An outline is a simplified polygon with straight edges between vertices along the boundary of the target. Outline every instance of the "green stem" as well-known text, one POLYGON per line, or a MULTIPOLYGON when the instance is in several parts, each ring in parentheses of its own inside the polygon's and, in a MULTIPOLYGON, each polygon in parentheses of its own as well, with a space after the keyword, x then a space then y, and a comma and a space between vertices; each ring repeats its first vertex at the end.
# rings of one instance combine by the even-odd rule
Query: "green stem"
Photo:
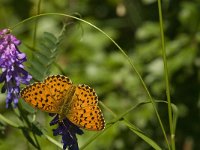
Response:
POLYGON ((43 132, 43 136, 52 143, 53 143, 61 149, 63 148, 62 144, 61 144, 55 140, 51 137, 47 135, 44 133, 43 132))
POLYGON ((41 148, 36 135, 33 131, 32 134, 34 138, 35 142, 37 146, 37 149, 40 150, 41 150, 41 148))
MULTIPOLYGON (((99 132, 95 134, 85 143, 83 143, 85 144, 81 146, 80 149, 81 150, 85 149, 88 145, 94 141, 94 139, 95 139, 101 135, 111 127, 115 124, 109 124, 105 126, 107 127, 101 132, 99 132)), ((116 123, 116 122, 115 121, 115 123, 116 123)))
MULTIPOLYGON (((23 105, 19 104, 18 109, 20 114, 19 119, 25 124, 26 122, 26 126, 27 125, 29 129, 32 129, 33 124, 31 123, 27 117, 25 112, 23 111, 22 106, 23 105)), ((38 150, 40 150, 41 149, 38 141, 37 138, 36 134, 33 132, 32 132, 34 140, 34 144, 37 146, 38 150)))
POLYGON ((168 113, 170 129, 171 138, 170 136, 171 142, 171 146, 172 150, 175 150, 175 135, 173 125, 172 110, 171 105, 170 92, 169 81, 168 70, 166 54, 166 50, 164 37, 163 24, 162 13, 161 0, 158 0, 159 17, 160 25, 161 40, 162 44, 162 55, 164 64, 165 80, 166 88, 166 92, 168 104, 168 113))
POLYGON ((1 114, 0 115, 0 120, 1 120, 13 127, 18 128, 20 128, 20 126, 10 120, 6 118, 1 114))
MULTIPOLYGON (((33 39, 33 47, 34 49, 36 44, 37 30, 38 24, 38 20, 36 20, 34 28, 33 39)), ((39 0, 37 6, 37 15, 41 14, 40 13, 41 4, 42 0, 39 0)))

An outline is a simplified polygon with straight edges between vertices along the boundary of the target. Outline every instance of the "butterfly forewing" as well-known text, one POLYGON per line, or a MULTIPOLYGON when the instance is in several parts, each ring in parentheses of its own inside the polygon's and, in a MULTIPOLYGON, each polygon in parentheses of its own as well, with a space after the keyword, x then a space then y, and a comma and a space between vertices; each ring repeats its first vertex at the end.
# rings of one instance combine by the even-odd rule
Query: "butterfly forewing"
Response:
POLYGON ((30 85, 26 87, 22 90, 20 94, 22 98, 23 99, 28 103, 34 107, 35 108, 37 108, 41 110, 49 112, 56 113, 60 110, 59 109, 55 103, 55 101, 51 95, 51 94, 48 87, 43 83, 41 82, 37 82, 35 83, 30 85))
POLYGON ((78 126, 89 130, 103 130, 105 125, 103 115, 98 105, 98 99, 94 89, 93 89, 86 85, 78 85, 76 88, 76 90, 72 99, 72 104, 71 104, 69 113, 67 114, 67 118, 72 122, 78 126))
POLYGON ((59 113, 61 106, 62 105, 64 101, 63 99, 65 95, 65 93, 69 88, 72 84, 72 82, 66 77, 64 76, 58 75, 56 76, 50 76, 45 79, 44 82, 37 82, 24 88, 21 93, 21 97, 28 103, 34 107, 39 109, 45 111, 52 113, 59 113))
POLYGON ((49 89, 53 98, 54 98, 56 102, 57 101, 61 102, 61 100, 63 104, 64 100, 63 98, 64 98, 67 91, 71 86, 72 84, 71 80, 67 77, 60 75, 52 75, 54 76, 50 76, 45 79, 44 82, 49 89))

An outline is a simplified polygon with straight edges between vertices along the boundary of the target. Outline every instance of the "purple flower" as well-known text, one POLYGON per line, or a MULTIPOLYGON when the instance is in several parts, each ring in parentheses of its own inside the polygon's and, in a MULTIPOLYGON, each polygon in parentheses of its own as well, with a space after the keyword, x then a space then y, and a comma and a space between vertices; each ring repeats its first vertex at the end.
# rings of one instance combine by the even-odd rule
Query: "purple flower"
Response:
POLYGON ((24 70, 24 67, 22 63, 26 61, 26 55, 23 53, 19 51, 18 46, 22 43, 16 37, 11 34, 9 29, 4 29, 0 31, 0 68, 2 69, 2 73, 0 75, 0 83, 4 82, 1 92, 4 93, 7 91, 6 105, 7 109, 11 104, 13 101, 14 103, 14 107, 16 107, 17 106, 19 97, 20 89, 19 87, 21 83, 24 84, 29 84, 30 79, 31 81, 32 76, 28 74, 28 72, 24 70))
POLYGON ((50 123, 50 125, 53 125, 58 124, 58 125, 57 129, 53 129, 53 134, 54 136, 61 135, 62 135, 63 150, 65 150, 67 148, 70 150, 79 150, 78 144, 77 141, 76 134, 82 135, 83 133, 83 131, 78 127, 72 123, 66 118, 61 121, 63 122, 59 121, 59 117, 58 113, 50 123))

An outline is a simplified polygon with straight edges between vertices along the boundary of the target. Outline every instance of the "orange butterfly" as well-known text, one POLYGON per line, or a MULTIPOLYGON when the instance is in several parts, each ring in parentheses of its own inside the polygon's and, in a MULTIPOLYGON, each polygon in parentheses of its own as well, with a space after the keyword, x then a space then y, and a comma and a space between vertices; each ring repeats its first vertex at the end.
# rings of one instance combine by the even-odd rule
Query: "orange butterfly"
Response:
POLYGON ((60 120, 61 121, 66 117, 73 123, 79 127, 90 130, 100 130, 104 129, 105 125, 105 121, 104 120, 103 115, 98 105, 98 98, 94 90, 88 86, 83 84, 77 86, 72 84, 71 80, 69 78, 62 75, 55 75, 47 77, 43 82, 36 82, 26 87, 22 90, 20 94, 23 99, 32 106, 46 112, 59 114, 60 120))

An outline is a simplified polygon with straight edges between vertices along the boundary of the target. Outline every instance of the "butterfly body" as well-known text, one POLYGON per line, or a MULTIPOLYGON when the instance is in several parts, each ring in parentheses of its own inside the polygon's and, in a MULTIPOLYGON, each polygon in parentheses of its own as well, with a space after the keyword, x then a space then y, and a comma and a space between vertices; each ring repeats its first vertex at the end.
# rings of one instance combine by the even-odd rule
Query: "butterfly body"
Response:
POLYGON ((65 94, 63 101, 64 101, 63 105, 61 107, 59 113, 58 111, 59 116, 59 120, 62 121, 66 116, 66 114, 68 114, 72 106, 72 99, 74 95, 76 88, 76 86, 72 85, 71 85, 68 90, 65 94))
POLYGON ((98 98, 95 91, 87 85, 81 84, 77 85, 73 85, 69 78, 61 75, 54 75, 48 77, 42 82, 37 82, 26 87, 22 90, 20 94, 23 99, 32 106, 46 112, 59 114, 59 120, 62 121, 66 117, 73 123, 78 126, 85 129, 90 130, 100 130, 104 129, 105 124, 104 120, 103 115, 98 105, 98 98))

